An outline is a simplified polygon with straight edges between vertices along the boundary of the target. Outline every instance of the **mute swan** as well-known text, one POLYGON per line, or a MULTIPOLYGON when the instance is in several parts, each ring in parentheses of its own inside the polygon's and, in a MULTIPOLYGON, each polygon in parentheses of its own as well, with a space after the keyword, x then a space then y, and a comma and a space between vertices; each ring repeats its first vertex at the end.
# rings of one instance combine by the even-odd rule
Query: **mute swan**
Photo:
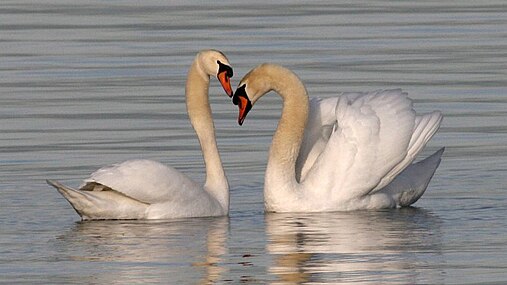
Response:
POLYGON ((444 147, 419 163, 411 164, 417 155, 438 129, 442 119, 440 112, 418 115, 412 108, 412 101, 400 90, 391 90, 363 93, 346 93, 336 98, 309 100, 304 85, 294 73, 283 67, 272 64, 262 64, 251 71, 242 79, 233 97, 233 103, 239 106, 238 122, 241 126, 247 114, 258 99, 273 89, 283 98, 283 110, 270 149, 265 178, 264 192, 265 210, 272 212, 314 212, 390 208, 410 205, 420 198, 439 164, 444 147))
POLYGON ((203 187, 175 169, 154 161, 146 160, 131 160, 118 164, 102 168, 93 173, 78 190, 63 185, 55 181, 47 180, 47 183, 55 187, 70 203, 83 220, 96 219, 160 219, 227 215, 229 210, 229 188, 216 143, 213 120, 208 98, 209 79, 211 75, 216 76, 227 94, 232 97, 232 90, 230 82, 233 72, 228 60, 222 53, 214 50, 206 50, 198 53, 189 69, 186 86, 186 95, 187 111, 192 125, 198 137, 201 146, 206 168, 206 181, 203 187))

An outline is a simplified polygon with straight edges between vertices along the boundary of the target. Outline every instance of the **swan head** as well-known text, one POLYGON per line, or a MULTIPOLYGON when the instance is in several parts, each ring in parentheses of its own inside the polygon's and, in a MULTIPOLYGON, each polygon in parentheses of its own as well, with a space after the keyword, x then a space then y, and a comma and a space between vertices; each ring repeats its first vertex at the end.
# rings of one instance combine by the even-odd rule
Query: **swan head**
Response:
POLYGON ((284 68, 278 65, 266 63, 264 63, 253 69, 243 77, 238 86, 239 86, 234 93, 232 100, 234 105, 237 105, 239 109, 238 124, 242 125, 248 113, 258 99, 278 86, 278 82, 274 78, 273 74, 277 74, 284 68))
POLYGON ((228 96, 232 98, 233 94, 230 79, 233 75, 233 70, 229 61, 225 55, 221 52, 216 50, 207 50, 199 52, 197 56, 199 60, 199 65, 203 68, 205 73, 209 76, 216 76, 228 96))

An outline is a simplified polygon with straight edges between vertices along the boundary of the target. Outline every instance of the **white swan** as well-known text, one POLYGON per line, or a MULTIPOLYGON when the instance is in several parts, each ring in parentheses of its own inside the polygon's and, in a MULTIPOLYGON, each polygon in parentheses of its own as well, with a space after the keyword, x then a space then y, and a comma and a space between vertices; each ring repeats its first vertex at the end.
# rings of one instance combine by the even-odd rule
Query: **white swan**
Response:
POLYGON ((412 108, 412 101, 400 90, 391 90, 363 93, 350 93, 334 98, 309 100, 304 85, 294 73, 287 69, 273 64, 262 64, 251 71, 242 79, 233 97, 233 103, 239 106, 238 124, 242 124, 248 112, 258 99, 273 89, 283 98, 283 108, 281 117, 271 145, 265 178, 264 197, 266 211, 276 212, 311 212, 390 208, 409 205, 420 199, 439 164, 443 148, 421 162, 411 164, 417 155, 438 129, 443 116, 438 112, 418 116, 412 108))
POLYGON ((232 90, 229 79, 232 75, 232 69, 227 58, 220 52, 213 50, 206 50, 198 53, 193 62, 188 73, 186 88, 187 111, 192 125, 196 132, 201 146, 206 168, 206 181, 203 187, 175 169, 154 161, 146 160, 131 160, 115 165, 102 168, 92 174, 78 190, 63 185, 55 181, 47 180, 48 184, 54 186, 71 204, 83 220, 96 219, 160 219, 227 215, 229 210, 229 188, 217 147, 211 111, 208 99, 208 91, 210 76, 216 75, 228 95, 232 97, 232 90))

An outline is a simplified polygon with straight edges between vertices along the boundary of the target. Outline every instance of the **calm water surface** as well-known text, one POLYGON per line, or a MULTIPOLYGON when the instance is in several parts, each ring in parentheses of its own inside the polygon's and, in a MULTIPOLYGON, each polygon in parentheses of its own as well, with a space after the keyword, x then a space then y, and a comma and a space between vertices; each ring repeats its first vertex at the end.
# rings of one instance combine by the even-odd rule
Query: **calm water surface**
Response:
POLYGON ((124 284, 157 282, 175 284, 263 284, 350 284, 443 284, 507 283, 507 13, 504 1, 356 2, 315 1, 296 5, 288 1, 220 1, 212 4, 199 1, 3 1, 0 5, 0 283, 56 284, 61 283, 124 284), (439 109, 446 115, 442 127, 423 153, 427 155, 443 145, 447 148, 441 165, 422 199, 411 209, 317 214, 264 214, 262 198, 263 177, 268 147, 280 113, 280 98, 270 95, 258 104, 243 127, 236 126, 236 110, 214 80, 210 91, 220 149, 231 186, 231 217, 171 221, 119 221, 81 222, 71 206, 53 189, 45 184, 45 178, 55 178, 74 186, 100 166, 134 158, 151 158, 173 166, 202 182, 204 178, 200 148, 187 119, 183 95, 186 72, 195 52, 206 47, 224 50, 235 68, 235 83, 252 67, 264 61, 280 63, 294 70, 304 80, 311 96, 330 97, 341 91, 361 91, 401 87, 411 95, 419 112, 439 109))

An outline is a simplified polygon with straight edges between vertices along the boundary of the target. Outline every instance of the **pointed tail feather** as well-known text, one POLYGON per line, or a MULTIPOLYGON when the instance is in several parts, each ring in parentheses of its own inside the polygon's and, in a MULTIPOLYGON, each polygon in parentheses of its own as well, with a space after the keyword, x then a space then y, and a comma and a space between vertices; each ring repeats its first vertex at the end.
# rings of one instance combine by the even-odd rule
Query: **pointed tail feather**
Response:
POLYGON ((408 148, 406 157, 402 161, 389 171, 375 188, 380 190, 390 183, 404 170, 412 164, 416 157, 422 150, 431 138, 432 138, 439 128, 443 118, 442 114, 438 111, 436 111, 431 113, 422 115, 416 117, 416 124, 408 148))
POLYGON ((83 213, 84 209, 91 206, 90 198, 88 194, 82 191, 77 190, 69 187, 62 184, 57 181, 49 179, 45 181, 50 185, 56 188, 59 193, 66 198, 66 199, 80 216, 82 219, 86 219, 86 217, 83 217, 83 213))
POLYGON ((379 192, 389 194, 395 199, 398 206, 403 207, 409 206, 417 201, 424 193, 426 189, 441 161, 441 157, 445 149, 444 147, 425 159, 409 166, 402 172, 388 185, 379 192))
POLYGON ((57 189, 59 193, 63 195, 83 220, 98 219, 141 219, 145 216, 145 211, 148 205, 135 200, 121 194, 115 191, 82 191, 71 188, 53 180, 46 180, 47 183, 57 189))

